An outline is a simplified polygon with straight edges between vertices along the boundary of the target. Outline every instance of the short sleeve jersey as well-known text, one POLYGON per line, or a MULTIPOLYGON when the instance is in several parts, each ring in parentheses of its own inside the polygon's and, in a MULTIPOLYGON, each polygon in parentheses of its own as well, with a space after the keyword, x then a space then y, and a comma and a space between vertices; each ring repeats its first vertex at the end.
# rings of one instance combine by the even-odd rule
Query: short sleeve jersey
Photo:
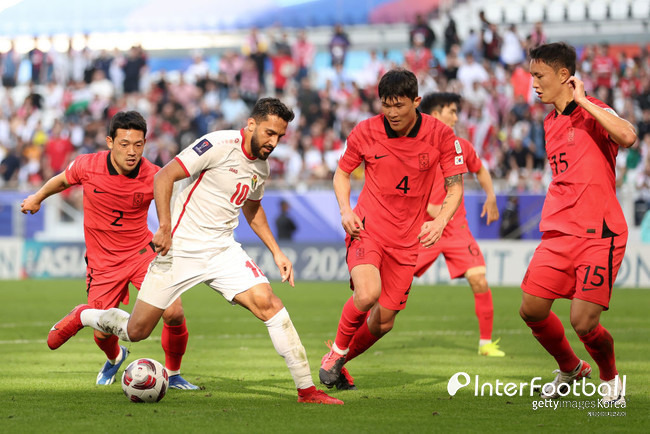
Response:
POLYGON ((365 163, 365 182, 354 211, 363 221, 366 234, 388 247, 403 249, 418 248, 418 236, 423 222, 437 167, 441 165, 444 176, 452 176, 466 172, 462 150, 451 128, 434 118, 418 113, 418 119, 408 136, 398 137, 381 114, 361 122, 352 131, 348 138, 346 151, 339 161, 339 168, 349 174, 361 164, 365 163))
MULTIPOLYGON (((461 146, 467 168, 470 173, 478 173, 482 166, 482 163, 471 143, 464 138, 457 138, 461 146)), ((442 204, 446 195, 444 177, 442 173, 442 169, 438 166, 436 175, 429 203, 436 205, 442 204)), ((464 197, 452 219, 448 222, 443 235, 452 234, 454 230, 463 225, 468 225, 466 214, 466 209, 464 205, 464 197)), ((427 213, 426 220, 433 220, 427 213)))
MULTIPOLYGON (((542 213, 540 228, 541 232, 554 231, 586 238, 600 238, 610 233, 621 234, 627 230, 627 225, 620 205, 616 197, 615 176, 615 163, 619 145, 610 138, 608 132, 585 110, 572 101, 559 116, 555 110, 546 116, 544 123, 547 156, 552 174, 552 181, 549 186, 542 213)), ((605 103, 588 96, 589 101, 598 106, 613 111, 605 103)))
POLYGON ((83 189, 84 228, 88 267, 97 270, 111 270, 126 262, 149 244, 153 236, 148 228, 147 221, 148 210, 153 197, 153 178, 159 168, 144 158, 128 175, 120 175, 110 161, 110 150, 96 153, 80 155, 68 165, 65 174, 67 181, 72 185, 81 184, 83 189))
POLYGON ((174 255, 185 256, 199 256, 206 251, 227 247, 234 242, 233 230, 237 227, 240 211, 246 200, 262 200, 265 183, 269 175, 269 162, 251 156, 245 151, 243 129, 212 132, 198 139, 179 154, 176 159, 190 178, 190 182, 179 192, 175 200, 172 216, 172 236, 174 255))

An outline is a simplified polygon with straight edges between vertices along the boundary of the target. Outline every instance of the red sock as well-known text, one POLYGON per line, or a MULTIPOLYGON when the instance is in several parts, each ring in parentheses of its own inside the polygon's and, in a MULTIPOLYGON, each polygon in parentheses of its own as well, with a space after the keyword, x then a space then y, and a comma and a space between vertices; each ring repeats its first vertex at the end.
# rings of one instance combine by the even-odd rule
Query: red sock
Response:
POLYGON ((161 338, 161 342, 165 355, 165 367, 170 371, 176 371, 180 370, 181 362, 183 356, 186 350, 188 339, 188 332, 185 319, 181 325, 171 326, 164 324, 161 338))
POLYGON ((344 350, 348 348, 353 336, 363 322, 368 312, 363 312, 357 309, 353 301, 353 297, 350 297, 344 306, 342 312, 338 327, 335 343, 340 350, 344 350))
POLYGON ((589 333, 583 336, 579 336, 586 349, 597 364, 600 372, 600 378, 606 382, 612 379, 618 374, 615 363, 614 341, 611 335, 600 323, 596 328, 589 333))
POLYGON ((580 359, 576 356, 569 343, 565 335, 563 325, 557 316, 551 311, 548 317, 542 321, 534 322, 525 322, 531 329, 533 335, 547 351, 555 358, 558 363, 560 370, 564 372, 570 372, 580 363, 580 359))
POLYGON ((94 339, 98 347, 105 353, 108 360, 113 360, 117 358, 120 354, 119 338, 115 335, 111 335, 111 336, 105 339, 99 339, 95 334, 94 339))
POLYGON ((474 293, 475 305, 475 312, 478 319, 479 327, 480 339, 484 339, 491 340, 493 327, 493 314, 494 316, 492 297, 491 291, 488 288, 488 291, 484 293, 474 293))
POLYGON ((380 337, 377 337, 370 332, 365 315, 363 323, 354 335, 352 340, 350 343, 350 349, 346 357, 346 363, 353 359, 364 352, 380 339, 380 337))

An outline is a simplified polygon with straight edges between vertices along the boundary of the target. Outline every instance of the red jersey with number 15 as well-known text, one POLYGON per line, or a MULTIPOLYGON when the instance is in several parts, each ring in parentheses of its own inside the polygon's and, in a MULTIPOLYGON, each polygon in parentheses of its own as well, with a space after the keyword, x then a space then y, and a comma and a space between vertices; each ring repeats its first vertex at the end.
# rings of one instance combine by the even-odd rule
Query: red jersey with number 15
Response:
POLYGON ((68 165, 65 174, 67 180, 71 185, 82 184, 83 190, 84 229, 88 267, 97 270, 109 270, 119 266, 148 246, 153 236, 148 228, 147 221, 148 210, 153 197, 153 178, 159 168, 144 158, 129 175, 120 175, 111 163, 109 150, 96 153, 81 155, 68 165))
MULTIPOLYGON (((616 197, 615 176, 615 163, 619 145, 610 138, 608 132, 585 110, 572 101, 559 116, 555 109, 545 117, 544 124, 547 156, 552 173, 552 181, 548 189, 542 213, 540 228, 541 232, 554 231, 586 238, 600 238, 611 233, 622 234, 627 230, 627 225, 620 205, 616 197)), ((612 109, 602 102, 592 97, 587 97, 592 103, 613 113, 612 109)))
POLYGON ((408 136, 398 137, 383 116, 379 115, 363 121, 354 128, 347 140, 347 148, 339 163, 339 168, 349 174, 363 162, 365 166, 365 182, 354 211, 363 221, 366 234, 388 247, 404 249, 417 248, 419 232, 424 221, 427 205, 437 168, 441 165, 444 178, 467 172, 461 147, 451 128, 434 118, 418 112, 418 120, 408 136))

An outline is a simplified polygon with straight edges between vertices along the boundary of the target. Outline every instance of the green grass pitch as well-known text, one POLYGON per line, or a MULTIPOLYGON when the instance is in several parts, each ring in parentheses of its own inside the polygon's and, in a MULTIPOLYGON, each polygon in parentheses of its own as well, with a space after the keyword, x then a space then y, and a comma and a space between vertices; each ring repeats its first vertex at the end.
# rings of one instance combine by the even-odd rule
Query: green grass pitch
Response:
MULTIPOLYGON (((609 312, 603 313, 602 322, 614 336, 619 372, 626 375, 628 402, 625 409, 532 408, 538 397, 522 396, 474 396, 473 384, 461 390, 451 399, 447 391, 448 379, 461 370, 482 383, 525 383, 540 375, 544 382, 552 380, 555 363, 542 349, 518 315, 520 289, 492 287, 495 308, 494 337, 500 337, 506 358, 488 360, 477 355, 478 332, 471 292, 467 286, 413 287, 407 307, 397 318, 395 328, 365 354, 347 365, 359 390, 331 392, 346 402, 344 406, 299 405, 293 383, 282 359, 275 353, 264 325, 243 308, 230 305, 204 285, 193 289, 182 296, 191 337, 182 367, 184 377, 205 389, 200 391, 172 391, 158 404, 133 404, 124 397, 118 380, 112 386, 95 386, 95 376, 104 362, 103 353, 94 345, 91 329, 84 329, 57 351, 48 350, 45 341, 49 328, 75 305, 85 301, 85 284, 80 280, 0 281, 0 433, 46 432, 50 433, 209 432, 324 432, 378 433, 415 432, 648 432, 650 402, 649 291, 616 289, 609 312)), ((274 283, 274 291, 282 298, 306 348, 315 382, 321 357, 327 351, 324 340, 333 339, 343 303, 351 293, 344 283, 298 283, 294 289, 287 284, 274 283)), ((128 345, 131 353, 126 363, 144 356, 164 362, 159 326, 147 341, 128 345)), ((564 323, 569 340, 579 357, 592 361, 568 324, 568 301, 559 300, 554 308, 564 323)), ((596 403, 595 397, 570 397, 562 401, 596 403)), ((597 381, 596 364, 592 380, 597 381)))

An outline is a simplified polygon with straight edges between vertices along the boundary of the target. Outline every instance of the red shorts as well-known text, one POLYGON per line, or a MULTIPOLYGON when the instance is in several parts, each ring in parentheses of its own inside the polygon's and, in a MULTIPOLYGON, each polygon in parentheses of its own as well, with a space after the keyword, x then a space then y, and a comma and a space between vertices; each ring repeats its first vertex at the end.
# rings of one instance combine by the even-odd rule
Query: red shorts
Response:
POLYGON ((469 228, 465 227, 452 234, 446 234, 435 244, 428 248, 420 247, 416 268, 415 276, 421 277, 435 261, 441 253, 443 254, 449 273, 451 279, 463 277, 468 270, 477 267, 485 267, 485 261, 481 251, 477 243, 471 233, 469 228))
POLYGON ((86 278, 88 298, 88 304, 92 307, 98 309, 107 309, 119 306, 120 303, 129 304, 129 281, 139 290, 144 278, 147 273, 149 265, 156 255, 151 246, 147 246, 144 252, 136 254, 130 261, 120 268, 108 270, 95 270, 88 268, 86 278))
POLYGON ((545 233, 540 244, 535 251, 521 286, 523 291, 532 295, 548 299, 566 298, 571 299, 575 298, 598 304, 607 309, 611 298, 613 285, 622 262, 626 246, 628 232, 617 236, 593 239, 555 233, 545 233))
MULTIPOLYGON (((410 291, 417 258, 417 249, 396 249, 382 246, 368 237, 352 240, 348 234, 346 238, 347 252, 346 259, 350 272, 355 266, 366 264, 374 265, 380 271, 381 285, 381 291, 378 303, 385 308, 393 310, 404 310, 410 291)), ((352 279, 350 287, 354 290, 352 279)))

